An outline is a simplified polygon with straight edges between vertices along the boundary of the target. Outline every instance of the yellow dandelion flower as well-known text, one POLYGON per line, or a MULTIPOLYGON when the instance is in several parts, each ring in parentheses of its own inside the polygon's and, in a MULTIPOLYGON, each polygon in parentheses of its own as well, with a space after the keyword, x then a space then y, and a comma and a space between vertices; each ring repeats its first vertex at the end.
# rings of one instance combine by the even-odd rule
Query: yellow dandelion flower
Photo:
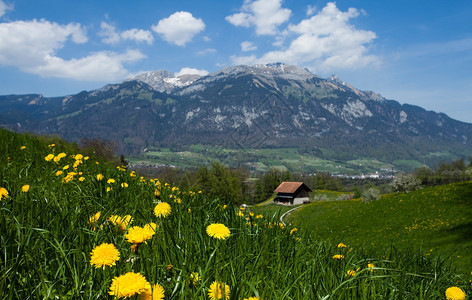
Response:
POLYGON ((450 288, 446 289, 445 294, 447 300, 464 300, 466 296, 464 292, 459 287, 455 287, 455 286, 453 287, 448 287, 450 288))
POLYGON ((140 273, 129 272, 125 274, 114 278, 113 277, 111 287, 110 285, 109 295, 116 297, 114 298, 130 297, 141 294, 147 290, 151 289, 149 282, 140 273))
POLYGON ((263 215, 259 214, 260 215, 256 215, 256 217, 254 218, 259 219, 263 218, 263 215))
POLYGON ((108 184, 113 183, 115 183, 115 179, 111 178, 107 180, 107 182, 108 184))
POLYGON ((46 161, 50 161, 54 159, 54 154, 48 154, 45 158, 46 161))
POLYGON ((76 154, 74 157, 75 160, 81 160, 85 157, 81 154, 76 154))
POLYGON ((144 228, 139 226, 134 226, 130 228, 129 227, 128 233, 124 235, 128 242, 135 244, 145 243, 149 239, 153 236, 155 232, 156 224, 152 223, 154 225, 148 224, 144 228))
POLYGON ((85 180, 85 177, 82 176, 77 179, 82 182, 83 181, 85 180))
POLYGON ((27 146, 22 146, 21 145, 20 150, 24 150, 26 147, 27 146))
POLYGON ((290 235, 294 234, 297 230, 298 232, 298 229, 297 228, 293 228, 290 232, 290 235))
POLYGON ((29 191, 30 187, 30 185, 23 185, 21 188, 22 192, 26 192, 25 193, 29 191))
POLYGON ((57 175, 55 176, 58 176, 64 173, 63 172, 62 170, 58 170, 55 174, 57 175))
POLYGON ((347 246, 345 244, 341 243, 340 242, 337 246, 337 248, 346 248, 347 246))
POLYGON ((47 146, 49 148, 55 147, 55 144, 54 143, 47 146))
POLYGON ((67 170, 69 167, 69 165, 65 165, 63 168, 63 170, 67 170))
POLYGON ((227 283, 214 281, 210 286, 208 293, 209 298, 212 300, 226 299, 226 300, 230 298, 230 289, 228 285, 226 284, 227 283))
POLYGON ((122 189, 123 188, 127 188, 129 186, 128 183, 124 182, 122 183, 121 184, 122 189))
POLYGON ((356 275, 356 271, 355 270, 351 270, 351 269, 346 272, 346 277, 352 277, 356 275))
POLYGON ((94 215, 89 218, 89 222, 92 223, 96 223, 99 219, 101 215, 101 213, 99 210, 98 212, 94 214, 94 215))
POLYGON ((3 187, 0 187, 0 200, 4 198, 5 198, 5 199, 9 197, 9 194, 7 189, 3 187))
POLYGON ((107 187, 106 190, 106 192, 109 192, 113 189, 111 187, 107 187))
POLYGON ((257 297, 251 297, 247 298, 244 298, 244 300, 263 300, 261 298, 257 297))
POLYGON ((171 206, 166 202, 161 202, 157 204, 154 209, 154 214, 159 218, 163 217, 167 217, 171 212, 171 206))
POLYGON ((344 255, 337 254, 335 255, 331 258, 338 259, 339 260, 344 259, 344 255))
POLYGON ((54 162, 58 163, 61 159, 67 156, 64 152, 60 153, 58 155, 53 158, 54 162))
POLYGON ((106 266, 111 266, 116 265, 116 261, 118 261, 120 257, 120 254, 117 248, 113 244, 109 243, 102 243, 102 244, 94 248, 91 253, 91 259, 90 264, 98 268, 102 267, 104 270, 106 266))
POLYGON ((367 268, 368 266, 369 271, 371 272, 375 271, 372 269, 375 268, 375 265, 371 263, 368 263, 367 268))
POLYGON ((101 174, 97 174, 96 177, 97 181, 100 181, 104 179, 104 176, 101 174))
POLYGON ((133 220, 131 216, 130 215, 126 215, 123 217, 116 215, 111 215, 108 220, 113 224, 117 226, 118 226, 120 231, 124 232, 128 226, 132 223, 133 220))
POLYGON ((237 212, 237 216, 242 217, 244 217, 244 213, 240 210, 237 212))
POLYGON ((89 158, 89 156, 85 156, 84 159, 84 160, 88 160, 89 158))
POLYGON ((223 240, 229 237, 230 235, 230 230, 224 224, 218 223, 214 223, 209 225, 208 225, 206 229, 207 234, 211 237, 219 239, 223 239, 223 240))
POLYGON ((62 180, 63 183, 67 183, 73 180, 74 177, 72 176, 76 175, 71 172, 67 174, 62 180))
POLYGON ((190 274, 190 278, 189 283, 190 283, 194 286, 196 286, 201 279, 201 278, 198 272, 193 272, 190 274))
POLYGON ((157 189, 155 189, 154 193, 155 197, 160 197, 160 195, 161 195, 159 190, 157 189))
POLYGON ((158 283, 156 283, 152 288, 148 289, 144 292, 140 294, 139 293, 138 300, 160 300, 164 299, 165 295, 165 291, 163 287, 158 283))

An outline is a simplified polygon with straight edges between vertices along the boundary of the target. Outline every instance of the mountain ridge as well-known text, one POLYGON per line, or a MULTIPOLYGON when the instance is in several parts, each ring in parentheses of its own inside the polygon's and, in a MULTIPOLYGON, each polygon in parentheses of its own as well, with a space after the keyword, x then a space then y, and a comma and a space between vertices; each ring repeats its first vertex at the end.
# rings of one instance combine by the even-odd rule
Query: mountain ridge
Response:
POLYGON ((175 148, 198 143, 244 148, 253 147, 299 147, 325 156, 328 151, 334 159, 352 159, 360 155, 380 158, 384 160, 407 159, 416 159, 431 165, 435 154, 452 158, 472 156, 472 124, 454 120, 442 113, 428 111, 423 108, 387 99, 372 91, 362 91, 340 80, 335 75, 325 79, 299 67, 277 63, 264 65, 228 67, 207 75, 176 75, 167 71, 148 72, 116 84, 109 84, 100 89, 62 97, 49 98, 36 95, 19 95, 1 96, 0 125, 11 129, 61 135, 68 140, 77 141, 84 137, 110 139, 116 141, 124 153, 135 154, 150 146, 175 148))

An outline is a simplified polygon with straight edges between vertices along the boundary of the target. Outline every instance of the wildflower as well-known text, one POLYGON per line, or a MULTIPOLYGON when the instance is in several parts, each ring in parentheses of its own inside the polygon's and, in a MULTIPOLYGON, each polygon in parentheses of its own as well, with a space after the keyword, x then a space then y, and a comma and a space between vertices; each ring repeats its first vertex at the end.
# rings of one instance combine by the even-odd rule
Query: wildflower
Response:
POLYGON ((242 217, 244 216, 244 214, 241 210, 237 212, 237 216, 242 217))
POLYGON ((464 300, 466 295, 465 294, 459 287, 457 287, 453 286, 455 287, 450 287, 447 289, 446 290, 445 295, 447 300, 464 300))
POLYGON ((113 189, 111 187, 107 187, 106 190, 106 192, 109 192, 113 189))
POLYGON ((340 242, 337 246, 337 248, 346 248, 347 246, 345 244, 341 243, 340 242))
POLYGON ((129 272, 125 274, 114 278, 113 277, 112 283, 110 287, 109 295, 114 296, 116 298, 127 297, 131 297, 135 295, 138 295, 152 288, 149 283, 140 273, 129 272))
POLYGON ((371 273, 372 272, 374 271, 373 268, 375 268, 375 265, 371 263, 370 264, 369 262, 367 266, 371 273))
POLYGON ((49 162, 50 161, 54 159, 54 154, 48 154, 45 158, 45 160, 49 162))
POLYGON ((339 260, 344 259, 344 255, 337 254, 335 255, 331 258, 338 259, 339 260))
POLYGON ((210 286, 210 288, 208 292, 208 295, 211 300, 228 299, 229 299, 230 295, 230 289, 228 285, 225 284, 227 283, 214 281, 210 286))
POLYGON ((355 270, 351 270, 351 269, 346 272, 346 277, 352 277, 356 275, 356 271, 355 270))
POLYGON ((258 219, 263 218, 263 215, 259 214, 258 216, 257 214, 255 218, 258 219))
POLYGON ((69 165, 65 165, 63 168, 63 170, 67 170, 69 167, 69 165))
POLYGON ((89 222, 92 223, 96 223, 100 217, 101 216, 101 212, 99 211, 89 218, 89 222))
POLYGON ((190 280, 189 282, 194 286, 196 286, 201 279, 201 278, 198 272, 192 272, 190 275, 190 280))
POLYGON ((159 198, 160 196, 160 191, 157 189, 155 189, 154 194, 156 198, 159 198))
POLYGON ((102 243, 102 244, 94 248, 91 253, 91 259, 90 264, 95 266, 95 268, 101 267, 105 270, 105 266, 111 266, 116 264, 120 257, 120 254, 117 248, 113 244, 109 243, 102 243))
POLYGON ((29 191, 30 187, 30 185, 23 185, 21 189, 23 193, 24 192, 25 193, 29 191))
POLYGON ((82 182, 83 181, 85 180, 85 177, 82 176, 77 179, 82 182))
POLYGON ((49 148, 55 147, 55 144, 54 143, 47 146, 49 148))
POLYGON ((165 291, 163 287, 157 283, 151 288, 151 287, 144 292, 140 294, 139 293, 138 300, 160 300, 164 299, 165 295, 165 291))
POLYGON ((56 175, 57 176, 58 176, 62 174, 64 172, 60 170, 59 170, 55 173, 56 175))
POLYGON ((135 244, 139 244, 144 243, 154 235, 155 231, 155 223, 153 229, 152 225, 147 224, 148 226, 143 228, 139 226, 134 226, 130 228, 129 227, 128 233, 124 235, 128 242, 135 244))
POLYGON ((121 183, 121 187, 123 188, 127 188, 129 186, 126 182, 122 182, 124 183, 121 183))
POLYGON ((82 154, 76 154, 74 158, 76 159, 74 160, 82 160, 84 158, 82 154))
POLYGON ((206 229, 207 234, 211 237, 219 239, 223 239, 223 240, 230 236, 230 231, 224 224, 218 223, 213 223, 209 225, 208 225, 206 229))
POLYGON ((131 175, 129 176, 135 178, 136 176, 136 175, 135 171, 132 171, 132 173, 131 171, 129 175, 131 175))
POLYGON ((113 183, 115 183, 115 179, 111 178, 107 180, 107 182, 108 184, 113 183))
POLYGON ((67 156, 63 151, 62 153, 60 153, 55 157, 53 158, 54 162, 58 163, 61 159, 67 156))
POLYGON ((5 199, 9 197, 9 194, 6 188, 2 187, 0 187, 0 200, 4 198, 5 198, 5 199))
POLYGON ((97 174, 96 177, 97 181, 100 181, 104 179, 104 176, 101 174, 97 174))
POLYGON ((63 183, 67 183, 73 180, 74 177, 72 177, 76 175, 76 173, 72 172, 71 172, 67 174, 62 180, 63 183))
POLYGON ((161 202, 157 204, 154 209, 154 213, 157 217, 161 218, 162 217, 167 217, 171 212, 171 206, 166 202, 161 202))
POLYGON ((117 226, 119 226, 119 230, 123 232, 125 231, 127 227, 131 224, 133 220, 131 216, 130 215, 126 215, 123 217, 121 217, 117 215, 113 215, 109 217, 109 221, 113 224, 117 226))
POLYGON ((27 146, 22 146, 21 145, 20 150, 24 150, 26 147, 27 146))
POLYGON ((299 230, 297 228, 293 228, 290 232, 290 236, 291 235, 297 231, 299 230))
POLYGON ((86 156, 82 159, 87 160, 89 159, 89 156, 86 156))
POLYGON ((244 298, 244 300, 263 300, 261 298, 257 297, 251 297, 247 298, 244 298))

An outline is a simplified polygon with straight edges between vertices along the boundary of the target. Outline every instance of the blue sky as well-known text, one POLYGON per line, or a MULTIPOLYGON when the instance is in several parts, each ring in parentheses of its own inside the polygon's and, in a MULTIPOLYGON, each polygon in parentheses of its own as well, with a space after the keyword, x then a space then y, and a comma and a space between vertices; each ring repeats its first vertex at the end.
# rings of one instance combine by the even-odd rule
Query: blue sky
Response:
POLYGON ((62 96, 99 88, 108 83, 115 83, 140 72, 164 69, 176 73, 210 73, 230 65, 282 62, 308 68, 314 74, 325 77, 335 74, 342 80, 362 90, 372 90, 387 98, 448 114, 452 118, 472 123, 472 1, 468 0, 393 0, 389 1, 347 0, 334 2, 311 0, 198 0, 138 0, 134 1, 102 0, 0 0, 0 95, 11 94, 40 93, 46 96, 62 96))

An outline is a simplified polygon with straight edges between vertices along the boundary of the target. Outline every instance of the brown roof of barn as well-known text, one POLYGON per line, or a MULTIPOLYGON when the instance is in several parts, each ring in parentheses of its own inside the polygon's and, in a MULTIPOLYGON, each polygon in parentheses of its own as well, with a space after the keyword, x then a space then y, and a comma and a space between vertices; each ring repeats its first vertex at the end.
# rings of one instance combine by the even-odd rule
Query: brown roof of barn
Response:
MULTIPOLYGON (((282 182, 277 188, 275 191, 275 192, 280 193, 294 193, 305 183, 301 182, 282 182)), ((311 191, 311 189, 310 189, 305 185, 306 188, 311 191)))

